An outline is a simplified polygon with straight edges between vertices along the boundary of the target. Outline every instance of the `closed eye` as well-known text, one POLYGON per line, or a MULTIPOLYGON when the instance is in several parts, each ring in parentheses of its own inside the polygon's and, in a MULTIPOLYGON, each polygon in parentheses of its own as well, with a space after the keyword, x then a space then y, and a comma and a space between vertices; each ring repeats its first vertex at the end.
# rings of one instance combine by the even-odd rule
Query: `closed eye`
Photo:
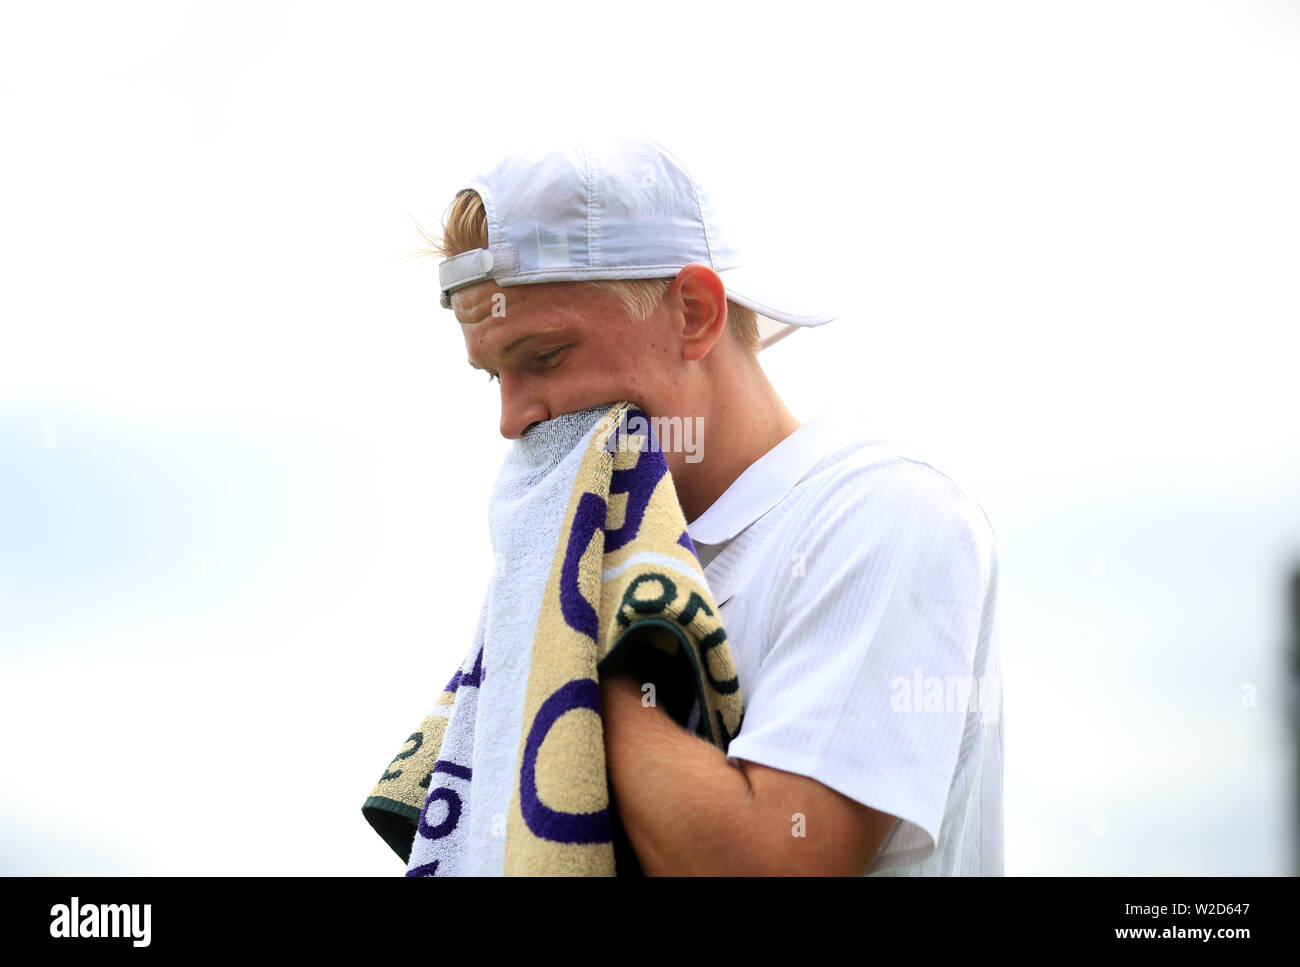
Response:
POLYGON ((543 366, 551 363, 558 356, 564 352, 569 347, 560 347, 535 356, 536 363, 543 366))
MULTIPOLYGON (((534 359, 534 364, 543 368, 548 368, 558 356, 570 347, 564 346, 537 355, 534 359)), ((499 373, 492 371, 487 371, 489 382, 499 382, 499 373)), ((471 361, 470 364, 473 368, 480 369, 484 369, 471 361)))

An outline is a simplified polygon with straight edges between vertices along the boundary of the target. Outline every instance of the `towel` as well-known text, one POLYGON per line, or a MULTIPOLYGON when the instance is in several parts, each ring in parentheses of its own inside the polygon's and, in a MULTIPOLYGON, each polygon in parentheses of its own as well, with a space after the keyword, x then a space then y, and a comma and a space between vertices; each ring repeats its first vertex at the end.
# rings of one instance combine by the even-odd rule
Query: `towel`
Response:
POLYGON ((607 778, 599 676, 624 667, 643 682, 643 703, 659 705, 678 724, 725 751, 743 723, 743 704, 729 643, 686 527, 653 421, 627 401, 562 416, 536 426, 512 445, 492 493, 488 522, 497 563, 467 656, 383 773, 362 806, 363 816, 407 865, 406 876, 503 875, 639 875, 641 871, 618 817, 607 778))

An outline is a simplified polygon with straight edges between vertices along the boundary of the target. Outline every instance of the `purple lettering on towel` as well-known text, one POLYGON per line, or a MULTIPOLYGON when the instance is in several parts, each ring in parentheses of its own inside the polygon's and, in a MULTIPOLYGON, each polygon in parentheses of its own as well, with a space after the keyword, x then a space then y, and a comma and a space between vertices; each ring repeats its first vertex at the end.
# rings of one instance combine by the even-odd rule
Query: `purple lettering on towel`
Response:
POLYGON ((462 806, 461 798, 452 789, 440 787, 433 790, 427 798, 419 819, 418 828, 420 834, 428 839, 439 839, 448 835, 455 829, 460 817, 462 806), (430 826, 426 820, 430 806, 434 801, 443 801, 447 803, 448 809, 446 817, 436 826, 430 826))
POLYGON ((651 497, 660 480, 667 472, 666 462, 660 451, 648 450, 640 453, 636 464, 631 468, 613 471, 611 475, 610 494, 628 493, 628 497, 623 524, 618 528, 605 531, 605 552, 617 550, 634 540, 638 533, 651 497))
MULTIPOLYGON (((420 835, 431 840, 440 839, 450 834, 457 826, 462 810, 462 800, 454 790, 446 787, 437 787, 430 792, 426 798, 417 826, 420 835), (436 801, 447 802, 447 813, 443 820, 435 826, 428 823, 428 815, 431 805, 436 801)), ((472 772, 470 768, 458 765, 447 760, 437 760, 430 774, 430 778, 436 774, 445 774, 467 781, 471 780, 472 772)))
POLYGON ((443 691, 455 693, 461 685, 480 687, 484 676, 484 670, 482 664, 485 645, 481 646, 477 654, 474 665, 469 673, 464 673, 459 667, 443 691))
POLYGON ((595 641, 598 633, 598 620, 595 610, 583 596, 578 585, 579 565, 593 535, 604 526, 606 511, 605 501, 596 494, 584 491, 576 509, 567 544, 561 574, 559 591, 562 616, 569 627, 595 641))
POLYGON ((589 709, 601 714, 599 686, 594 679, 575 679, 560 687, 542 703, 536 714, 528 735, 521 766, 519 791, 521 812, 529 829, 540 838, 562 843, 594 843, 613 842, 609 807, 586 813, 569 813, 552 809, 539 799, 536 782, 537 761, 543 742, 556 722, 566 713, 580 709, 589 709))

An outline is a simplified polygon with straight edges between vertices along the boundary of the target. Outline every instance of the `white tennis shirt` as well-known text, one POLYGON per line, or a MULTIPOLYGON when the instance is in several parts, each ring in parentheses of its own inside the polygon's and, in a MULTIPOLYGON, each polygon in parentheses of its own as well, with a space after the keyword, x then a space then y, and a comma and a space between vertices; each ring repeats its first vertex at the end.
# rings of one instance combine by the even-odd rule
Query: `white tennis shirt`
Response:
MULTIPOLYGON (((725 626, 746 707, 740 729, 727 750, 732 765, 741 759, 812 778, 848 797, 897 817, 866 875, 1003 875, 1003 731, 1000 656, 995 627, 998 557, 993 529, 979 505, 954 480, 901 443, 861 438, 843 415, 827 409, 755 462, 688 528, 725 626)), ((688 726, 698 725, 698 706, 688 726)))

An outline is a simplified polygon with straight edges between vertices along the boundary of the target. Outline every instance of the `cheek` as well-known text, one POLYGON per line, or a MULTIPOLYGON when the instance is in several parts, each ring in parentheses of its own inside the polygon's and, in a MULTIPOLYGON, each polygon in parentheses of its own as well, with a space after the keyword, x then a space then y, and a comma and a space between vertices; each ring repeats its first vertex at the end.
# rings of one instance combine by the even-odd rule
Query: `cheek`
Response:
POLYGON ((474 338, 473 327, 468 326, 464 326, 462 333, 466 351, 467 358, 478 358, 480 354, 476 351, 479 349, 478 340, 474 338))

